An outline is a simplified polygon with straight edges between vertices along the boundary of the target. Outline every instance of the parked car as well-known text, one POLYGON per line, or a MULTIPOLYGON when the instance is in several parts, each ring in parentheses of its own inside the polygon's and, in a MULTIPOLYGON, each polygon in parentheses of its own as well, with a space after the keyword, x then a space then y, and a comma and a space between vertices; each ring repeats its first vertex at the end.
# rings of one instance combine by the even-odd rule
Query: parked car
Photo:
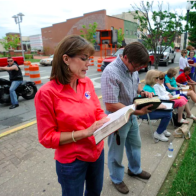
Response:
POLYGON ((52 55, 48 58, 42 59, 40 60, 40 64, 43 65, 47 66, 48 65, 52 65, 52 63, 54 55, 52 55))
MULTIPOLYGON (((24 59, 23 56, 15 56, 17 57, 12 57, 12 58, 16 64, 21 65, 25 64, 24 63, 24 59)), ((8 65, 7 61, 7 57, 0 57, 0 67, 4 67, 8 65)))
MULTIPOLYGON (((110 57, 104 59, 102 63, 101 70, 103 71, 107 65, 116 59, 119 54, 122 54, 124 49, 122 48, 120 49, 114 54, 110 57)), ((150 69, 151 65, 155 64, 154 63, 154 56, 152 55, 150 55, 149 62, 148 66, 144 67, 144 68, 146 72, 150 69)))
MULTIPOLYGON (((161 55, 160 59, 159 64, 165 64, 163 65, 168 66, 169 64, 169 62, 174 63, 175 57, 176 57, 176 53, 172 47, 168 47, 161 55)), ((160 47, 157 47, 157 51, 161 50, 160 49, 160 47)), ((152 51, 149 53, 153 55, 153 51, 152 51)), ((162 47, 163 50, 165 47, 162 47)))

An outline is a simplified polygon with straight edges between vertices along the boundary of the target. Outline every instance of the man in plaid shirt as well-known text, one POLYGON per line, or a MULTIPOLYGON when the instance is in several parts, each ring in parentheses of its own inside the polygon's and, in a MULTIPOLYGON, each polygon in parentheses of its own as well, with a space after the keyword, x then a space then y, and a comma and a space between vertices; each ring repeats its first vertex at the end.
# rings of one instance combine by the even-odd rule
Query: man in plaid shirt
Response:
MULTIPOLYGON (((101 85, 103 100, 105 104, 107 114, 114 112, 128 105, 133 104, 133 100, 139 93, 141 96, 152 97, 154 94, 147 92, 143 91, 139 80, 138 71, 139 70, 148 65, 149 59, 149 55, 146 49, 140 42, 134 42, 129 44, 124 48, 123 55, 119 56, 111 63, 104 69, 101 79, 101 85)), ((125 145, 128 161, 128 175, 132 176, 136 176, 145 179, 149 179, 151 175, 147 172, 141 169, 141 141, 139 129, 136 115, 142 115, 151 111, 147 109, 153 105, 150 105, 145 107, 140 110, 136 110, 132 116, 131 114, 129 121, 115 133, 111 134, 108 138, 108 144, 109 148, 108 155, 108 166, 110 174, 111 179, 113 184, 118 191, 124 194, 128 193, 129 189, 123 181, 124 173, 124 167, 122 164, 124 148, 125 145), (115 141, 119 138, 120 135, 120 143, 115 141)))

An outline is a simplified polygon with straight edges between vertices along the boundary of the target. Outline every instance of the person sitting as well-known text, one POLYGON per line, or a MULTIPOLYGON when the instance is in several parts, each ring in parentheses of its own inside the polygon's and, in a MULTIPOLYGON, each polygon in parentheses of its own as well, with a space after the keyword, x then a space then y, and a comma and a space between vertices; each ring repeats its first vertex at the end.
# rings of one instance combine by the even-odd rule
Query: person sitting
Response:
POLYGON ((182 118, 182 114, 184 110, 184 108, 187 114, 187 118, 192 118, 190 119, 196 120, 196 117, 192 114, 191 114, 190 110, 189 105, 186 98, 182 96, 180 96, 180 99, 172 99, 173 97, 166 89, 164 85, 164 79, 165 74, 162 72, 160 72, 159 75, 159 81, 158 79, 157 84, 154 85, 154 87, 156 95, 158 95, 161 100, 169 100, 171 99, 175 102, 174 104, 174 108, 178 108, 178 122, 181 123, 187 123, 188 121, 187 122, 182 118))
MULTIPOLYGON (((158 109, 162 109, 166 108, 162 103, 158 108, 157 110, 153 111, 147 114, 149 115, 151 120, 161 119, 161 121, 156 131, 155 133, 154 131, 154 138, 164 142, 168 141, 168 137, 172 134, 166 130, 167 127, 172 117, 172 112, 170 111, 166 112, 160 111, 158 109)), ((155 92, 151 85, 154 85, 156 80, 158 79, 158 75, 156 70, 151 70, 147 72, 146 79, 146 84, 144 88, 142 89, 145 91, 151 92, 155 94, 155 92), (151 78, 153 74, 157 74, 157 77, 156 75, 151 78)), ((148 119, 147 115, 146 114, 139 117, 142 119, 148 119)))
POLYGON ((177 82, 180 84, 186 85, 190 85, 191 89, 195 92, 195 88, 196 82, 191 79, 189 75, 191 72, 191 68, 189 67, 185 67, 184 70, 184 72, 179 75, 176 79, 176 83, 177 82))
MULTIPOLYGON (((186 85, 181 84, 176 81, 175 77, 177 73, 177 70, 175 68, 171 68, 167 71, 167 75, 166 73, 164 80, 165 78, 165 84, 167 87, 167 91, 171 93, 172 95, 174 91, 175 90, 179 88, 177 87, 185 87, 186 85)), ((184 95, 183 94, 187 96, 191 96, 189 97, 193 100, 192 101, 196 103, 196 94, 193 90, 189 90, 187 91, 180 91, 180 95, 184 95)))
POLYGON ((184 48, 181 52, 181 56, 179 60, 179 65, 180 71, 179 69, 179 74, 183 73, 183 71, 185 67, 189 67, 189 63, 188 63, 186 55, 187 55, 187 50, 185 49, 184 48))

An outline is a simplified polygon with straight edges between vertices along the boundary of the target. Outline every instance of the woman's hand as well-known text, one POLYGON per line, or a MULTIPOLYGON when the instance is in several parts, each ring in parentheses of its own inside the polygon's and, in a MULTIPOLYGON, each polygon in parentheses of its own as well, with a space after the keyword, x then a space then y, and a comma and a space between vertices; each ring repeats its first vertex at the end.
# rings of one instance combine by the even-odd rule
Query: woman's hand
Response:
POLYGON ((86 137, 92 136, 94 132, 104 124, 110 120, 109 118, 105 117, 101 119, 102 120, 96 121, 90 126, 90 127, 85 130, 86 134, 86 137))
POLYGON ((173 98, 174 97, 170 94, 168 94, 169 98, 173 98))

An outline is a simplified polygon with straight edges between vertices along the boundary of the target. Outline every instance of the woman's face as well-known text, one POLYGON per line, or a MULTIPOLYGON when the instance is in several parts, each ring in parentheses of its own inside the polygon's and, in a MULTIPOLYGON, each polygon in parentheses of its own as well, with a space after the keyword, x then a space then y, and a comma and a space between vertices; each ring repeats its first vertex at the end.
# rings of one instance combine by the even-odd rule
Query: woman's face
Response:
POLYGON ((184 58, 187 54, 187 52, 183 52, 183 56, 184 58))
POLYGON ((159 76, 158 82, 159 84, 163 84, 164 82, 164 77, 163 76, 159 76))
POLYGON ((85 78, 86 74, 87 69, 88 71, 88 65, 89 67, 90 63, 89 55, 85 54, 80 54, 82 55, 77 55, 74 57, 68 57, 66 54, 66 58, 68 59, 64 60, 64 61, 67 65, 72 73, 73 73, 73 77, 76 79, 85 78))
POLYGON ((190 52, 190 58, 193 58, 194 54, 194 52, 190 52))

